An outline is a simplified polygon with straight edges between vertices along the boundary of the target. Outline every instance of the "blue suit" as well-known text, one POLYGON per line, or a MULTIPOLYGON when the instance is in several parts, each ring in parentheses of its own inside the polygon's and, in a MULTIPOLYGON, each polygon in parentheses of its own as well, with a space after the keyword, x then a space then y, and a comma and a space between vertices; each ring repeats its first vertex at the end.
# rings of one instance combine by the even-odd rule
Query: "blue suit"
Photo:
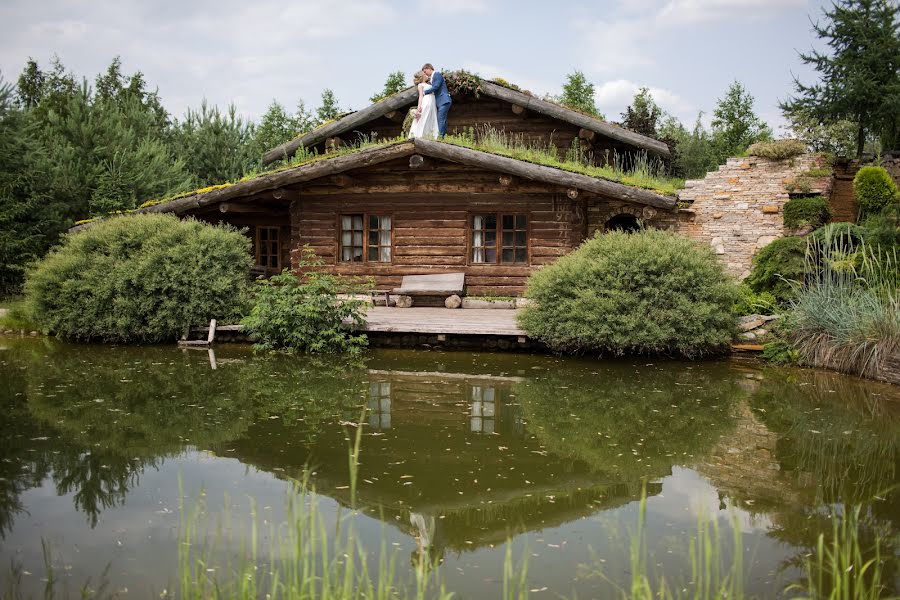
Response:
POLYGON ((436 71, 432 73, 431 84, 431 88, 426 90, 424 94, 434 94, 437 113, 439 136, 442 137, 446 135, 448 114, 452 104, 452 100, 445 80, 440 72, 436 71))

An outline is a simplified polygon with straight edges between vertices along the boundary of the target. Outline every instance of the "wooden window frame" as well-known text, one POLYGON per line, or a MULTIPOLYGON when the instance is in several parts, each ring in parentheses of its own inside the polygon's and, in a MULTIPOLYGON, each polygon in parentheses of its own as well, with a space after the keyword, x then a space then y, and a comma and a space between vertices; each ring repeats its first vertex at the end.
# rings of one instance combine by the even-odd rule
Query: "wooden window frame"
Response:
MULTIPOLYGON (((255 227, 254 235, 255 255, 256 265, 264 267, 267 272, 281 272, 283 266, 282 255, 282 231, 280 226, 271 226, 261 225, 255 227), (274 255, 277 261, 277 266, 273 267, 267 263, 263 264, 261 259, 262 257, 262 241, 259 234, 264 230, 271 232, 274 231, 276 235, 277 249, 277 253, 274 255)), ((265 242, 266 244, 271 243, 272 240, 270 236, 265 242)), ((266 254, 268 258, 272 254, 266 254)))
MULTIPOLYGON (((396 247, 394 241, 394 234, 396 227, 396 222, 393 213, 385 213, 358 211, 349 211, 339 213, 337 217, 337 250, 335 254, 336 265, 370 264, 375 265, 391 265, 394 261, 396 247), (368 259, 369 245, 369 231, 370 233, 369 221, 370 217, 384 218, 388 216, 391 220, 390 239, 391 257, 391 261, 377 261, 368 259), (343 217, 351 217, 353 216, 362 216, 363 220, 363 232, 362 261, 346 261, 342 260, 343 249, 342 236, 343 232, 342 225, 342 221, 343 217)), ((385 247, 379 245, 376 247, 385 247)))
MULTIPOLYGON (((516 211, 470 211, 467 216, 467 233, 466 264, 470 266, 524 267, 531 266, 532 216, 530 212, 516 211), (525 249, 526 258, 524 262, 502 262, 502 237, 503 231, 502 220, 503 216, 525 217, 527 226, 523 229, 514 229, 514 231, 524 231, 526 236, 524 249, 525 249), (474 250, 474 219, 478 216, 488 216, 492 215, 497 218, 496 257, 495 262, 475 262, 473 254, 474 250)), ((521 246, 512 246, 513 250, 521 246)))

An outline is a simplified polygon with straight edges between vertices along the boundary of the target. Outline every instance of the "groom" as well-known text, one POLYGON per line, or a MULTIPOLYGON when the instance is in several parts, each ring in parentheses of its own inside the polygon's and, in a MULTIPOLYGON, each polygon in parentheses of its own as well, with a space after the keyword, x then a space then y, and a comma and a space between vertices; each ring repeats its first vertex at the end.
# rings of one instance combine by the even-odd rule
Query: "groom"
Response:
POLYGON ((445 80, 440 72, 436 72, 434 68, 429 62, 422 67, 422 71, 431 79, 431 87, 425 91, 425 94, 434 94, 437 116, 439 133, 439 137, 442 138, 446 135, 448 114, 452 104, 452 100, 445 80))

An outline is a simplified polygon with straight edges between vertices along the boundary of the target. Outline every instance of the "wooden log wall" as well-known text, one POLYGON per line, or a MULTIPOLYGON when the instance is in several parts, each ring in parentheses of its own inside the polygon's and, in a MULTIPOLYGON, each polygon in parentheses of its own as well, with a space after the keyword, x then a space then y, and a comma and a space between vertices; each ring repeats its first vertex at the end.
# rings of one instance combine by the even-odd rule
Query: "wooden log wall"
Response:
POLYGON ((467 293, 471 295, 522 295, 528 277, 533 270, 553 261, 577 247, 586 233, 586 213, 583 200, 570 200, 564 191, 528 182, 502 182, 500 174, 447 163, 436 164, 428 160, 414 172, 386 163, 362 173, 356 172, 342 187, 319 182, 301 189, 300 199, 293 202, 291 214, 292 265, 296 266, 302 246, 307 243, 326 264, 329 271, 342 274, 374 277, 377 288, 387 289, 399 286, 402 275, 456 272, 466 272, 467 293), (520 265, 490 264, 472 264, 470 254, 470 217, 482 213, 523 214, 528 216, 528 263, 520 265), (339 221, 341 214, 391 215, 393 222, 393 258, 391 263, 344 263, 339 261, 339 221))
MULTIPOLYGON (((592 135, 590 140, 579 138, 579 127, 529 111, 515 112, 509 103, 485 97, 477 98, 455 98, 448 117, 448 133, 461 132, 470 128, 488 125, 511 134, 521 135, 527 143, 546 145, 552 141, 562 157, 572 148, 573 142, 592 152, 596 162, 601 165, 608 156, 611 160, 614 152, 627 152, 629 148, 599 134, 592 135)), ((373 120, 341 136, 344 143, 353 143, 362 135, 388 139, 401 135, 403 118, 406 113, 405 109, 373 120)), ((321 153, 327 151, 323 142, 315 148, 321 153)))

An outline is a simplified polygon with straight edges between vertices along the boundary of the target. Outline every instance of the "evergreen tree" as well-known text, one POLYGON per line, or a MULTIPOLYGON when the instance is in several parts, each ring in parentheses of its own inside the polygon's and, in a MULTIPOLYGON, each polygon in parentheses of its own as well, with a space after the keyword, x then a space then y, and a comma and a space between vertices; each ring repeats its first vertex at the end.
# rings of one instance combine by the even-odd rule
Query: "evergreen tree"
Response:
POLYGON ((657 137, 657 126, 662 114, 662 110, 656 103, 647 87, 641 87, 634 97, 631 105, 627 107, 625 112, 621 114, 623 120, 622 125, 626 128, 646 136, 657 137))
POLYGON ((46 197, 43 188, 47 178, 43 170, 47 163, 43 156, 37 129, 21 106, 21 94, 18 103, 14 97, 14 89, 0 78, 0 298, 18 292, 23 280, 25 267, 27 263, 41 256, 64 227, 69 224, 59 215, 59 206, 46 197))
POLYGON ((341 111, 334 93, 331 89, 326 88, 322 93, 321 99, 321 103, 316 112, 318 121, 318 124, 320 124, 331 121, 337 118, 341 111))
POLYGON ((389 74, 386 80, 382 91, 373 95, 369 100, 373 103, 377 102, 394 94, 404 90, 408 87, 406 83, 405 77, 403 72, 399 70, 389 74))
POLYGON ((39 67, 35 60, 29 57, 25 68, 19 78, 17 88, 19 105, 25 108, 34 108, 43 99, 46 77, 39 67))
POLYGON ((771 139, 772 135, 771 129, 754 113, 754 99, 739 81, 734 81, 729 87, 724 97, 718 100, 713 112, 712 131, 713 140, 718 164, 722 164, 727 157, 742 154, 751 144, 761 140, 771 139))
POLYGON ((252 139, 249 143, 248 155, 258 161, 264 153, 293 138, 312 129, 316 120, 306 108, 302 99, 298 103, 296 113, 292 115, 277 101, 273 100, 257 125, 254 129, 252 139))
POLYGON ((561 104, 582 112, 603 118, 597 109, 595 103, 595 88, 594 84, 590 83, 581 71, 576 70, 572 73, 567 75, 566 82, 563 86, 563 90, 562 95, 557 99, 561 104))
POLYGON ((184 162, 188 171, 194 178, 196 185, 203 187, 235 180, 246 174, 258 161, 259 156, 251 156, 249 142, 253 135, 253 127, 238 116, 236 107, 232 104, 224 114, 216 105, 211 108, 204 99, 199 111, 189 109, 183 121, 176 123, 175 141, 176 153, 184 162))
POLYGON ((75 79, 74 75, 66 71, 59 58, 55 56, 51 61, 51 71, 43 72, 33 59, 29 59, 19 79, 18 92, 19 104, 35 111, 33 116, 41 120, 46 119, 50 112, 62 113, 71 98, 79 92, 79 86, 75 79))
POLYGON ((803 113, 819 124, 833 124, 842 120, 852 121, 856 126, 856 156, 862 156, 868 135, 872 134, 882 137, 885 145, 892 146, 900 142, 900 121, 897 116, 900 111, 900 35, 898 31, 900 16, 900 5, 889 0, 835 0, 829 9, 823 9, 826 24, 815 23, 813 29, 820 39, 826 41, 831 52, 810 51, 799 55, 803 64, 812 65, 819 74, 819 82, 809 85, 803 84, 798 78, 794 79, 795 96, 782 103, 781 108, 789 118, 792 114, 803 113))

